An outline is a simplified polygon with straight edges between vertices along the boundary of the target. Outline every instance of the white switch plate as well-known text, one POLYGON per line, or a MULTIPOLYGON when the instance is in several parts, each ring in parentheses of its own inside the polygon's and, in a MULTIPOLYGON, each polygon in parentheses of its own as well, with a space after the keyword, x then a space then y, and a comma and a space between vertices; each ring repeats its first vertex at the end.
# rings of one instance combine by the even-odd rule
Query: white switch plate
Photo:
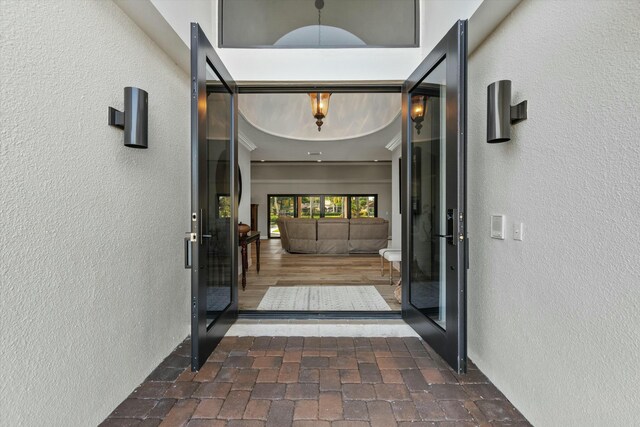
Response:
POLYGON ((523 223, 516 222, 513 226, 513 239, 515 240, 522 241, 523 239, 523 223))
POLYGON ((491 215, 491 238, 504 240, 504 215, 491 215))

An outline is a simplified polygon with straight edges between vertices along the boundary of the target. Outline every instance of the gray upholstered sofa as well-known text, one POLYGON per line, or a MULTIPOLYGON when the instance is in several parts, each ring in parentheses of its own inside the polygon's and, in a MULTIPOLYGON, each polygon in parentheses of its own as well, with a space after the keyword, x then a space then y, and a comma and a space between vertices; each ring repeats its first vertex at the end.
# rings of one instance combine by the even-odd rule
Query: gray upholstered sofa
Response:
POLYGON ((388 243, 389 226, 387 220, 380 218, 335 219, 323 218, 317 220, 300 218, 280 217, 277 221, 283 249, 291 253, 345 254, 350 253, 378 253, 379 249, 386 248, 388 243))

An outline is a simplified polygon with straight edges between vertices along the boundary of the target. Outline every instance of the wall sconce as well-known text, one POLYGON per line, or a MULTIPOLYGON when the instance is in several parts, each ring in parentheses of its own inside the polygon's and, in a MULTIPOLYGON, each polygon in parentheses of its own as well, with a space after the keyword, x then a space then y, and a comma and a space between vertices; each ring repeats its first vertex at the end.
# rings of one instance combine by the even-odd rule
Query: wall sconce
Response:
POLYGON ((124 145, 133 148, 148 148, 148 93, 141 89, 133 87, 124 87, 124 113, 109 106, 108 115, 108 124, 112 126, 124 129, 124 145))
POLYGON ((501 80, 488 85, 487 108, 487 143, 497 143, 506 142, 511 139, 511 125, 515 124, 527 119, 527 100, 523 101, 515 106, 511 106, 511 80, 501 80))
POLYGON ((424 119, 427 109, 427 104, 426 106, 427 98, 425 95, 413 95, 411 98, 411 105, 410 116, 412 121, 416 124, 415 127, 418 135, 422 127, 422 123, 424 119))

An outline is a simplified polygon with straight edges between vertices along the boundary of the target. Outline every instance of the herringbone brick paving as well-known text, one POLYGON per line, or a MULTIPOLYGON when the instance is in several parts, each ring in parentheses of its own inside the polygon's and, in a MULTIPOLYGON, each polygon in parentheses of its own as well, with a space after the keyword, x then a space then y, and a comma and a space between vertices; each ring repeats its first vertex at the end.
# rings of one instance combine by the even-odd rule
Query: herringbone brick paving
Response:
POLYGON ((101 425, 106 426, 246 426, 303 427, 476 426, 531 425, 470 361, 467 375, 458 375, 419 338, 229 337, 225 337, 198 373, 189 370, 190 344, 188 338, 152 372, 149 376, 101 425))

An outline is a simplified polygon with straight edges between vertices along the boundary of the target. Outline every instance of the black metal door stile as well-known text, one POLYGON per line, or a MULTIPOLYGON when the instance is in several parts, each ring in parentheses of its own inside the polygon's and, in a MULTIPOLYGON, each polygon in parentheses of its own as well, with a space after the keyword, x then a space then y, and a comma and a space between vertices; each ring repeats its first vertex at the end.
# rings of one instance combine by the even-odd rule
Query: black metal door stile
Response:
POLYGON ((467 21, 458 21, 411 75, 403 86, 402 133, 402 226, 403 244, 402 280, 403 288, 402 316, 438 354, 458 372, 466 372, 466 283, 467 279, 466 188, 466 111, 467 21), (422 106, 412 111, 414 99, 422 101, 422 106), (419 122, 411 118, 419 112, 423 115, 419 122))
POLYGON ((208 357, 238 316, 238 243, 237 216, 238 194, 237 143, 237 91, 235 83, 197 23, 191 23, 191 166, 191 231, 190 235, 192 255, 191 282, 192 291, 191 306, 191 320, 192 370, 196 371, 205 363, 208 357))

